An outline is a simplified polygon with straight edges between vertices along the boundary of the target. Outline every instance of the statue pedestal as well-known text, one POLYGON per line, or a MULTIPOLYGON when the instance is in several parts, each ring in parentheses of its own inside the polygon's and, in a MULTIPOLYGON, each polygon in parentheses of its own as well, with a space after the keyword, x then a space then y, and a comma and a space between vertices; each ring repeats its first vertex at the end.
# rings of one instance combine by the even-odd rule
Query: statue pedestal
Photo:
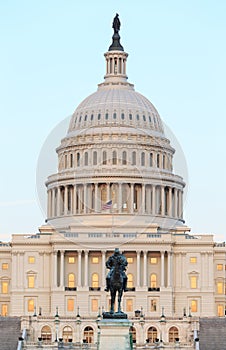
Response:
POLYGON ((130 333, 129 331, 132 324, 128 319, 121 319, 115 318, 110 319, 106 318, 102 320, 101 320, 98 325, 99 326, 100 334, 99 339, 98 350, 131 350, 132 348, 131 344, 130 333))

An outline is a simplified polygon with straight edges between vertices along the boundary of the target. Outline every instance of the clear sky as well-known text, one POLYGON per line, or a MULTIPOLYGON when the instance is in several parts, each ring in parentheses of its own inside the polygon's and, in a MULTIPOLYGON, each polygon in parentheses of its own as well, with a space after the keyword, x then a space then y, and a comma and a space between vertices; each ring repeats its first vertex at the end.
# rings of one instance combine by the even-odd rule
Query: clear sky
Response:
POLYGON ((129 53, 127 69, 129 81, 135 84, 135 88, 152 102, 158 110, 165 124, 173 131, 184 153, 189 171, 188 176, 188 194, 185 201, 185 221, 194 233, 214 233, 217 240, 226 240, 225 222, 226 174, 226 95, 226 0, 143 0, 139 1, 123 0, 88 0, 79 1, 73 0, 10 0, 0 2, 0 45, 1 49, 0 62, 0 97, 1 135, 0 139, 1 159, 0 188, 0 240, 9 240, 12 233, 36 233, 40 225, 44 223, 45 215, 37 194, 43 191, 37 166, 41 150, 51 141, 53 145, 45 154, 45 164, 51 163, 55 148, 66 131, 69 118, 78 104, 88 95, 96 90, 98 83, 102 82, 105 71, 104 54, 111 43, 113 17, 118 11, 122 25, 120 35, 125 51, 129 53), (52 134, 52 130, 58 131, 53 134, 59 136, 59 140, 48 138, 52 134), (38 191, 36 187, 36 178, 38 183, 38 191))

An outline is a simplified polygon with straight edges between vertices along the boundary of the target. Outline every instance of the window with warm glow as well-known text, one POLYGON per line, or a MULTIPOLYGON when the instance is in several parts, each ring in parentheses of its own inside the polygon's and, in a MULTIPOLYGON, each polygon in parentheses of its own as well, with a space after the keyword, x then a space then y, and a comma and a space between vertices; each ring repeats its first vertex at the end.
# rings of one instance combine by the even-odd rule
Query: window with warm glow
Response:
POLYGON ((99 262, 99 257, 92 257, 92 263, 94 264, 98 264, 99 262))
POLYGON ((218 271, 222 271, 223 269, 223 264, 217 264, 217 269, 218 271))
POLYGON ((70 256, 69 258, 68 256, 68 263, 71 264, 75 263, 75 257, 70 256))
POLYGON ((150 283, 150 287, 153 288, 157 288, 157 275, 155 274, 151 274, 150 283))
POLYGON ((133 300, 131 299, 127 299, 126 302, 126 311, 128 312, 132 312, 133 310, 133 300))
POLYGON ((128 257, 127 260, 128 264, 132 264, 134 261, 133 257, 128 257))
POLYGON ((31 276, 28 276, 28 288, 34 288, 35 284, 35 277, 33 275, 29 275, 31 276))
POLYGON ((28 302, 28 312, 34 312, 34 300, 33 299, 29 299, 28 302))
POLYGON ((157 264, 157 257, 151 257, 150 259, 150 263, 153 264, 157 264))
POLYGON ((74 288, 75 286, 75 275, 72 273, 71 272, 68 276, 68 287, 70 288, 74 288))
POLYGON ((98 299, 92 299, 91 302, 91 308, 92 312, 98 312, 98 299))
POLYGON ((133 276, 130 272, 127 276, 127 287, 129 288, 133 288, 134 285, 133 280, 133 276))
POLYGON ((2 304, 1 309, 1 315, 3 316, 7 316, 8 314, 8 305, 6 304, 2 304))
POLYGON ((2 282, 2 294, 8 294, 8 282, 4 281, 6 282, 2 282))
POLYGON ((190 257, 190 263, 193 264, 197 263, 197 258, 195 257, 190 257))
POLYGON ((190 279, 190 288, 195 289, 197 288, 197 276, 191 276, 190 279))
POLYGON ((8 263, 2 263, 2 270, 8 270, 8 263))
POLYGON ((67 299, 67 311, 72 312, 74 311, 74 299, 67 299))
POLYGON ((29 256, 28 259, 29 264, 34 264, 35 262, 35 257, 33 256, 29 256))
POLYGON ((223 282, 217 282, 217 293, 219 294, 223 294, 223 282))
POLYGON ((92 278, 92 287, 94 288, 98 288, 99 286, 99 275, 97 273, 93 273, 92 278))
POLYGON ((191 305, 190 303, 191 311, 192 312, 197 312, 197 300, 191 300, 191 305))
POLYGON ((224 306, 222 304, 218 304, 217 307, 217 313, 219 317, 223 317, 224 315, 224 306))
POLYGON ((153 312, 157 311, 157 301, 154 299, 152 299, 151 302, 151 312, 153 312))

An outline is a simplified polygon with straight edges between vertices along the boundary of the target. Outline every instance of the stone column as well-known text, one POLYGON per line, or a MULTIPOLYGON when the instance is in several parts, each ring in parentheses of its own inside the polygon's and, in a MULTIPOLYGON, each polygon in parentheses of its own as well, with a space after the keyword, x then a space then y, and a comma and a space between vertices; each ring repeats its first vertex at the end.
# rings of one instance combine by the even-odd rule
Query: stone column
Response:
POLYGON ((55 217, 55 188, 54 188, 51 190, 52 194, 52 206, 51 204, 52 210, 52 217, 55 217))
POLYGON ((97 212, 98 212, 98 184, 96 183, 93 185, 95 186, 94 189, 94 203, 95 201, 94 207, 94 211, 97 212))
POLYGON ((60 186, 58 186, 57 191, 57 216, 59 217, 61 215, 60 208, 61 206, 60 205, 61 197, 61 193, 60 186))
POLYGON ((48 193, 48 204, 47 213, 49 219, 51 216, 51 190, 48 190, 47 195, 48 193))
POLYGON ((169 187, 169 191, 168 204, 168 216, 172 217, 172 189, 173 188, 169 187))
POLYGON ((104 289, 106 282, 106 271, 105 273, 106 269, 105 263, 106 261, 106 252, 104 249, 102 252, 102 286, 104 289))
POLYGON ((133 213, 134 211, 134 184, 131 183, 130 188, 130 197, 131 201, 130 202, 130 213, 133 213))
POLYGON ((165 275, 164 260, 164 251, 161 251, 161 288, 165 286, 165 275))
POLYGON ((88 287, 88 250, 85 250, 85 260, 84 264, 85 262, 84 273, 84 286, 87 287, 88 287))
POLYGON ((152 185, 152 214, 155 215, 156 213, 156 186, 154 185, 152 185))
POLYGON ((118 186, 118 212, 121 213, 122 211, 122 183, 119 183, 118 186))
POLYGON ((84 195, 83 199, 84 207, 84 213, 87 213, 87 184, 84 184, 83 188, 84 190, 84 195))
POLYGON ((77 211, 76 212, 77 202, 77 186, 78 185, 74 184, 73 193, 73 214, 75 215, 77 211))
POLYGON ((106 186, 106 192, 107 198, 107 202, 111 200, 110 195, 110 183, 107 183, 106 186))
POLYGON ((68 213, 68 188, 69 187, 65 186, 64 195, 64 215, 67 215, 68 213))
POLYGON ((57 286, 57 251, 55 251, 52 253, 53 261, 52 265, 53 267, 53 288, 56 288, 57 286))
POLYGON ((17 269, 18 265, 18 253, 15 251, 13 251, 12 254, 12 289, 16 288, 17 286, 18 288, 18 273, 17 269))
POLYGON ((165 214, 165 190, 164 186, 161 186, 161 215, 164 216, 165 214))
POLYGON ((146 210, 145 205, 145 184, 142 184, 142 214, 145 214, 145 208, 146 210))
POLYGON ((170 287, 172 286, 172 252, 168 252, 168 284, 167 282, 169 288, 170 287))
POLYGON ((143 251, 143 286, 146 287, 147 287, 147 251, 143 251))
POLYGON ((78 287, 81 287, 81 279, 82 273, 81 268, 82 270, 81 261, 81 252, 79 249, 77 253, 78 255, 78 273, 77 271, 78 277, 78 287))
POLYGON ((18 283, 20 288, 24 288, 24 286, 27 286, 27 281, 24 281, 23 278, 25 278, 24 271, 24 252, 20 251, 18 256, 19 260, 19 262, 18 267, 19 265, 18 277, 19 283, 18 283))
POLYGON ((174 217, 178 218, 176 217, 178 217, 178 191, 175 187, 174 190, 174 217))
POLYGON ((61 250, 60 253, 60 286, 63 287, 64 287, 64 282, 65 284, 64 277, 64 254, 65 254, 64 250, 61 250))
POLYGON ((136 273, 137 275, 137 287, 140 287, 140 253, 142 252, 138 251, 136 252, 137 254, 137 269, 136 273))

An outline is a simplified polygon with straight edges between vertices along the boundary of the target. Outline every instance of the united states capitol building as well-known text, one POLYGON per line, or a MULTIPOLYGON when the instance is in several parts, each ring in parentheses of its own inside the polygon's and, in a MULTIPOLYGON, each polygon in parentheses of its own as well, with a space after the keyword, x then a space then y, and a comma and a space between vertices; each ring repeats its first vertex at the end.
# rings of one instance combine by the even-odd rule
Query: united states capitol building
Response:
POLYGON ((225 244, 215 243, 213 235, 191 234, 183 219, 183 195, 186 184, 180 174, 174 174, 174 155, 176 151, 165 134, 162 120, 153 104, 144 96, 135 91, 134 85, 127 81, 127 54, 120 42, 120 37, 115 36, 106 54, 106 71, 103 82, 98 85, 98 90, 83 100, 73 113, 67 133, 56 150, 58 158, 58 172, 50 175, 46 181, 48 208, 46 223, 39 228, 39 233, 31 235, 12 234, 11 243, 0 243, 0 316, 20 317, 21 329, 26 337, 23 343, 26 350, 41 346, 52 349, 58 341, 77 349, 85 344, 95 350, 98 345, 99 331, 98 324, 104 311, 109 310, 110 294, 105 291, 107 270, 105 263, 116 247, 126 256, 128 262, 127 275, 127 292, 123 294, 122 307, 132 324, 131 331, 134 348, 168 348, 193 349, 199 336, 200 318, 223 318, 225 314, 225 275, 226 253, 225 244))

